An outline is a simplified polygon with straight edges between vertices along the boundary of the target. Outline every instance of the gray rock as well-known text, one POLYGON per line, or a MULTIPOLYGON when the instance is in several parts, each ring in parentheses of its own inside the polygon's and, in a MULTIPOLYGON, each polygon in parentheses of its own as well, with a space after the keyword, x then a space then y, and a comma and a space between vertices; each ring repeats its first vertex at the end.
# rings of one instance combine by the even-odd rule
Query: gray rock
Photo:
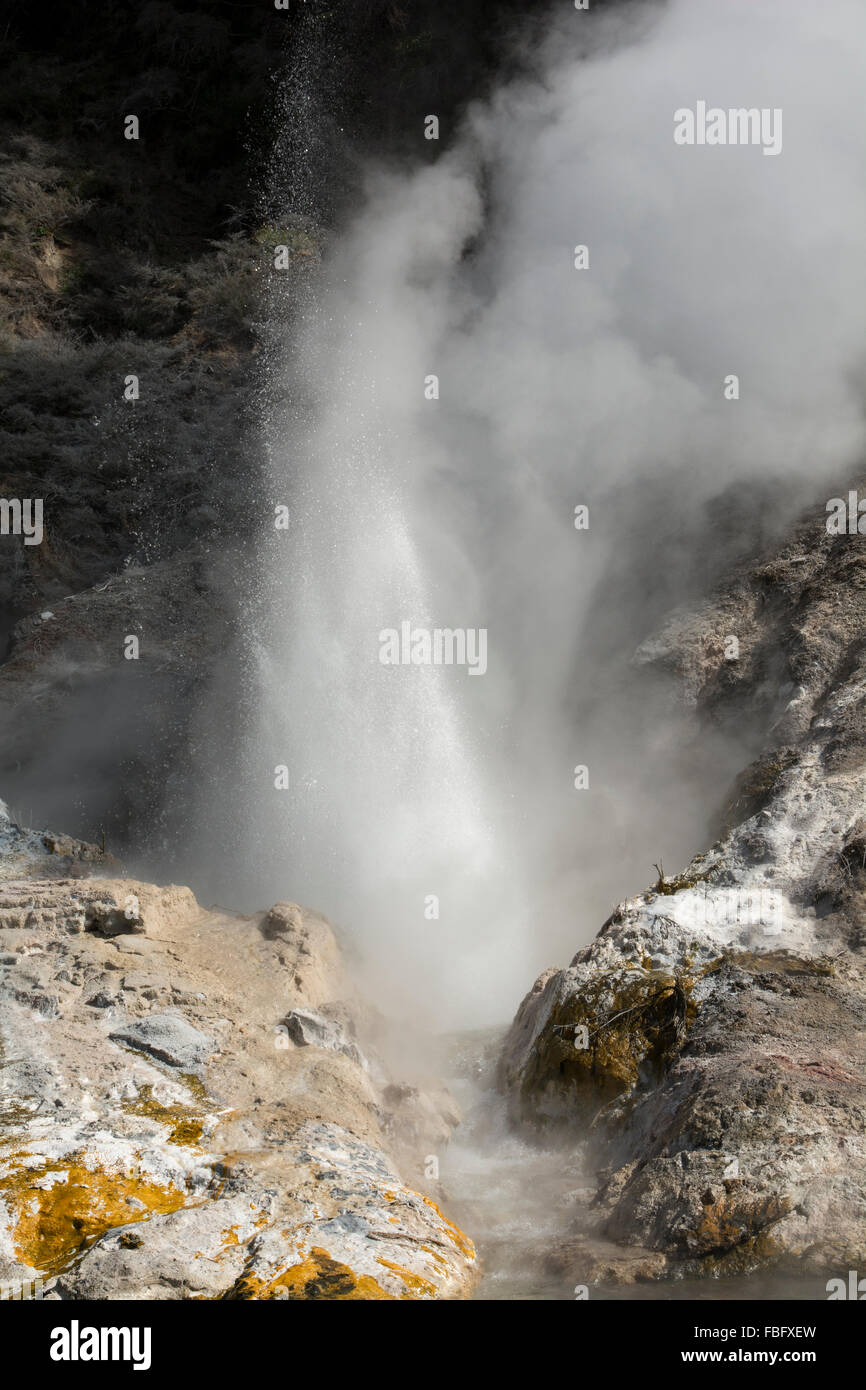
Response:
POLYGON ((340 1053, 347 1056, 366 1069, 367 1065, 366 1061, 357 1045, 348 1038, 340 1024, 317 1013, 305 1010, 292 1010, 284 1020, 284 1025, 291 1040, 299 1047, 311 1046, 340 1053))
POLYGON ((117 996, 102 989, 85 1001, 87 1005, 93 1008, 109 1008, 114 1006, 117 1001, 117 996))
POLYGON ((109 1033, 111 1040, 146 1053, 173 1066, 187 1070, 195 1070, 216 1050, 215 1042, 184 1019, 172 1014, 157 1014, 128 1024, 109 1033))

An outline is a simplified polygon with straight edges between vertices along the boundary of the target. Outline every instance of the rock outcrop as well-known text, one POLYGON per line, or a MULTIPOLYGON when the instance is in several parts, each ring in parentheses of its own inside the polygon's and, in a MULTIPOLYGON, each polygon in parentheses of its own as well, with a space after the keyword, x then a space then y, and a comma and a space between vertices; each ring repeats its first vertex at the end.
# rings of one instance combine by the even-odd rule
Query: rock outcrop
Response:
POLYGON ((565 969, 545 971, 521 1006, 504 1046, 498 1075, 514 1118, 565 1127, 588 1148, 599 1168, 599 1185, 558 1254, 580 1283, 750 1271, 762 1267, 843 1272, 866 1262, 866 990, 863 929, 866 904, 866 547, 861 537, 830 537, 821 523, 806 521, 774 557, 738 577, 701 611, 677 615, 636 657, 673 672, 700 729, 707 722, 749 724, 761 754, 733 788, 716 844, 673 878, 660 872, 654 887, 619 906, 597 936, 565 969))
POLYGON ((0 881, 29 878, 56 878, 60 876, 86 877, 99 868, 106 872, 113 872, 120 869, 118 862, 101 847, 65 835, 22 828, 12 819, 6 804, 0 801, 0 881))
POLYGON ((0 1285, 44 1283, 50 1297, 62 1299, 416 1299, 464 1297, 474 1283, 474 1248, 428 1196, 405 1185, 391 1154, 410 1152, 418 1171, 431 1144, 443 1143, 441 1104, 419 1127, 417 1105, 403 1124, 403 1088, 388 1075, 360 1031, 367 1013, 347 979, 334 935, 324 919, 293 904, 279 904, 268 914, 242 917, 201 909, 189 890, 121 879, 48 877, 61 861, 44 844, 41 876, 6 880, 0 891, 0 1285))

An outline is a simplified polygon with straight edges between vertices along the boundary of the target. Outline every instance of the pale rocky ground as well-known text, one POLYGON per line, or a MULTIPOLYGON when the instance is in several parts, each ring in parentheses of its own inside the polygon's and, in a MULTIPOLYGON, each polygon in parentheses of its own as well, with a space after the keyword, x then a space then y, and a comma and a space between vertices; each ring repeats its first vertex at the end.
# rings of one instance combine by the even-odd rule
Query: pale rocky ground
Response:
POLYGON ((2 819, 0 900, 0 1286, 43 1280, 48 1297, 64 1299, 422 1299, 467 1297, 475 1278, 473 1245, 414 1184, 421 1182, 427 1154, 441 1152, 458 1117, 444 1090, 395 1081, 378 1058, 375 1038, 382 1025, 351 988, 332 929, 321 917, 284 902, 265 914, 242 917, 202 909, 189 890, 87 874, 113 870, 95 847, 19 829, 2 819))
MULTIPOLYGON (((747 729, 758 758, 741 778, 709 851, 618 909, 567 968, 547 970, 524 1001, 500 1057, 498 1076, 515 1126, 530 1138, 546 1129, 575 1180, 558 1239, 545 1236, 533 1258, 573 1286, 775 1271, 841 1276, 866 1264, 864 913, 866 903, 866 547, 861 537, 830 538, 820 518, 804 522, 776 554, 740 574, 698 610, 679 613, 636 654, 640 667, 673 678, 699 741, 710 727, 747 729), (740 642, 737 660, 724 657, 730 635, 740 642)), ((427 1155, 441 1155, 459 1116, 448 1094, 434 1082, 391 1075, 380 1056, 394 1054, 382 1021, 356 996, 329 924, 291 903, 245 918, 199 907, 188 890, 132 882, 103 850, 60 835, 24 830, 0 815, 0 1285, 45 1277, 55 1298, 462 1298, 472 1290, 475 1264, 470 1242, 440 1214, 424 1174, 427 1155)), ((62 710, 77 637, 123 630, 127 593, 143 582, 135 570, 49 617, 27 619, 3 677, 10 734, 31 707, 62 710)), ((183 682, 183 622, 165 624, 162 660, 167 677, 183 682)))
POLYGON ((776 555, 740 575, 698 611, 678 614, 637 653, 637 661, 676 675, 680 697, 694 712, 696 736, 710 725, 748 725, 762 754, 740 779, 716 844, 683 871, 622 904, 567 968, 545 971, 523 1002, 504 1046, 498 1073, 515 1122, 541 1124, 587 1153, 597 1172, 551 1258, 577 1285, 773 1270, 840 1274, 866 1265, 866 955, 866 546, 861 536, 831 538, 817 517, 803 522, 776 555), (725 640, 739 638, 739 659, 725 659, 725 640))

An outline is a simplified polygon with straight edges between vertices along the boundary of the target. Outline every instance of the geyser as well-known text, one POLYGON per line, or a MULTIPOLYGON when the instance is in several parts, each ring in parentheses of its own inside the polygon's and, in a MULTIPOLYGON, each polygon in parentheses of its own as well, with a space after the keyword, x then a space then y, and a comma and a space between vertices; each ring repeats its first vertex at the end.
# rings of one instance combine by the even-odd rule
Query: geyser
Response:
MULTIPOLYGON (((862 366, 862 132, 851 125, 866 67, 866 16, 858 4, 673 2, 663 7, 554 12, 544 43, 524 58, 529 73, 469 111, 435 160, 407 173, 370 169, 364 203, 315 278, 303 309, 287 326, 275 312, 267 347, 266 480, 260 573, 250 607, 249 673, 257 707, 247 737, 236 894, 258 903, 287 895, 324 910, 354 937, 383 993, 440 1026, 506 1016, 536 971, 590 937, 617 898, 646 884, 653 861, 680 862, 702 845, 708 811, 747 757, 748 738, 701 737, 629 660, 663 613, 783 526, 826 477, 845 478, 863 445, 862 366), (692 105, 699 92, 723 109, 784 111, 785 145, 778 158, 757 160, 750 148, 682 150, 671 137, 674 113, 692 105), (377 657, 380 632, 412 628, 487 631, 489 654, 483 679, 446 664, 384 666, 377 657), (269 527, 275 504, 291 507, 288 532, 269 527), (275 766, 289 768, 289 789, 274 788, 275 766)), ((419 161, 431 148, 419 121, 419 161)))

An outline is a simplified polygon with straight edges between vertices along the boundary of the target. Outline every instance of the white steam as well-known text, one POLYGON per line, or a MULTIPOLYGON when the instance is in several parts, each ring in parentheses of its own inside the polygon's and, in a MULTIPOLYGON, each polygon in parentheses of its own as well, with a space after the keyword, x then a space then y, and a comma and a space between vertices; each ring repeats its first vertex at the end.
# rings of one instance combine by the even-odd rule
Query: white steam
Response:
POLYGON ((322 909, 353 935, 383 990, 443 1025, 505 1017, 537 971, 587 941, 618 897, 644 885, 660 852, 669 863, 701 847, 705 813, 737 767, 732 749, 719 748, 709 774, 679 774, 675 757, 681 730, 644 691, 622 688, 630 652, 670 603, 737 543, 714 532, 715 499, 754 497, 764 535, 778 531, 808 496, 839 491, 863 447, 864 127, 859 112, 866 75, 866 11, 857 0, 674 0, 666 5, 599 13, 558 9, 543 51, 530 56, 536 72, 472 110, 450 147, 414 173, 373 172, 364 206, 321 273, 313 306, 272 363, 288 401, 267 420, 273 500, 291 505, 292 529, 269 542, 257 633, 259 709, 250 745, 241 881, 258 902, 288 895, 322 909), (378 662, 379 632, 408 620, 415 626, 488 629, 488 674, 473 681, 461 667, 385 667, 378 662), (673 141, 674 111, 702 100, 720 107, 782 108, 784 145, 775 159, 755 147, 678 147, 673 141), (291 790, 272 791, 275 765, 289 766, 291 790), (590 506, 590 531, 574 530, 574 507, 590 506), (589 765, 590 790, 573 789, 575 765, 589 765), (740 400, 724 400, 724 377, 739 376, 740 400), (425 400, 424 379, 438 374, 442 399, 425 400), (575 245, 589 246, 589 270, 573 269, 575 245), (428 894, 439 897, 439 919, 424 916, 428 894))

